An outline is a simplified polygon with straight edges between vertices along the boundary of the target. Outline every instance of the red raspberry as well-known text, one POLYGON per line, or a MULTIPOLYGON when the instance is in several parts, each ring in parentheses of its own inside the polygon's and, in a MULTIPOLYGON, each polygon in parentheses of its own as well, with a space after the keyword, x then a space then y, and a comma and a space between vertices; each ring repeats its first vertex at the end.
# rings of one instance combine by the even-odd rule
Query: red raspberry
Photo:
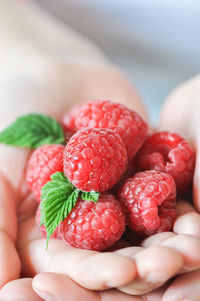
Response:
POLYGON ((170 174, 173 176, 176 183, 178 192, 183 192, 187 190, 190 186, 192 182, 194 172, 194 168, 195 158, 193 151, 189 143, 177 134, 164 131, 166 132, 159 132, 154 134, 147 139, 142 148, 139 155, 139 164, 142 169, 145 170, 153 169, 165 172, 170 174))
POLYGON ((81 106, 80 104, 73 106, 72 108, 68 113, 64 115, 62 123, 65 133, 67 140, 77 131, 75 124, 76 117, 78 116, 79 108, 80 110, 81 106))
POLYGON ((66 176, 76 188, 86 191, 91 191, 93 190, 102 192, 107 190, 117 183, 120 177, 126 169, 127 163, 127 154, 125 146, 120 136, 113 131, 108 129, 90 129, 81 130, 72 136, 66 146, 64 153, 64 172, 66 176))
POLYGON ((88 102, 77 108, 78 107, 73 108, 69 114, 64 117, 63 121, 65 128, 73 130, 76 129, 83 129, 87 127, 94 128, 105 128, 113 130, 120 135, 126 146, 129 159, 132 159, 136 153, 142 145, 147 135, 148 128, 146 123, 136 112, 129 109, 120 104, 109 102, 111 101, 92 101, 88 102))
MULTIPOLYGON (((35 221, 41 232, 46 236, 47 236, 46 229, 47 228, 43 225, 40 225, 41 215, 41 208, 39 204, 37 211, 36 210, 35 221)), ((58 227, 57 227, 55 231, 52 233, 51 238, 59 238, 58 227)))
POLYGON ((37 201, 40 202, 41 200, 41 190, 44 185, 50 180, 50 176, 54 173, 58 171, 62 172, 63 170, 63 155, 64 147, 65 146, 56 144, 54 145, 43 145, 36 149, 32 154, 28 163, 26 175, 26 179, 28 184, 28 186, 33 193, 37 201))
POLYGON ((121 189, 119 193, 119 197, 121 201, 124 205, 128 217, 128 221, 130 229, 135 231, 142 235, 146 235, 149 236, 161 232, 170 230, 173 222, 176 216, 176 188, 174 180, 172 176, 168 174, 159 171, 151 170, 152 171, 141 172, 137 173, 133 178, 128 179, 121 189))
POLYGON ((99 198, 98 203, 96 203, 89 201, 84 201, 79 199, 74 208, 65 220, 59 226, 59 231, 60 237, 71 245, 79 248, 96 250, 100 251, 104 250, 108 248, 120 239, 125 229, 125 216, 122 209, 120 204, 115 197, 110 194, 106 193, 102 193, 99 198))

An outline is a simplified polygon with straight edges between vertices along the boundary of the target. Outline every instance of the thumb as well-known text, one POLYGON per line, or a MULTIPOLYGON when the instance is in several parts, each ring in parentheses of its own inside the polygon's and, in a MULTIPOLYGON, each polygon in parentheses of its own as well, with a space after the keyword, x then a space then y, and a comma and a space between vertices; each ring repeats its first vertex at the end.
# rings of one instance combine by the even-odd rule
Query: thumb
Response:
POLYGON ((5 176, 0 175, 0 217, 1 215, 0 222, 0 271, 1 269, 0 278, 0 287, 1 287, 8 282, 15 279, 19 277, 20 273, 20 262, 17 251, 15 245, 17 237, 17 226, 16 207, 15 194, 11 187, 10 183, 3 177, 5 176))
POLYGON ((193 190, 194 204, 197 210, 200 212, 200 148, 197 149, 196 158, 196 162, 194 175, 193 186, 193 190))

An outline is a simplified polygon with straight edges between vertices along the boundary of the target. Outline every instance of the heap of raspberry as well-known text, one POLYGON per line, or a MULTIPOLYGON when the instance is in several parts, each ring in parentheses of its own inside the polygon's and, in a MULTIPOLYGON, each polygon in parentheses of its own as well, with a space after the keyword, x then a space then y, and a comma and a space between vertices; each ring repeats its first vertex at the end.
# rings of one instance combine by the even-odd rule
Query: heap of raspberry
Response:
POLYGON ((27 168, 26 177, 29 189, 33 192, 35 198, 39 203, 41 200, 41 190, 44 185, 50 180, 50 176, 54 173, 58 171, 63 171, 63 156, 64 146, 62 145, 57 144, 53 145, 43 145, 36 149, 32 154, 29 160, 27 168))
POLYGON ((161 232, 170 230, 174 220, 176 216, 176 188, 174 180, 172 176, 168 174, 158 171, 153 170, 149 171, 137 173, 133 178, 128 179, 121 189, 119 193, 119 198, 123 205, 127 213, 128 222, 130 229, 135 231, 142 235, 149 236, 161 232))
POLYGON ((126 148, 120 136, 112 130, 106 129, 86 129, 79 131, 71 137, 64 151, 64 172, 66 176, 75 187, 84 191, 98 191, 100 192, 108 190, 119 181, 121 175, 125 172, 127 165, 127 155, 126 148))
POLYGON ((87 127, 94 128, 105 128, 110 129, 114 131, 120 135, 126 146, 129 160, 133 158, 136 153, 142 145, 147 135, 148 128, 146 122, 134 111, 127 108, 120 104, 115 103, 108 101, 91 101, 84 104, 79 107, 74 108, 63 118, 63 122, 66 132, 83 129, 87 127))
POLYGON ((147 139, 143 145, 139 155, 139 165, 142 170, 148 170, 152 169, 162 171, 168 173, 173 176, 176 183, 178 192, 182 193, 187 190, 190 186, 192 182, 194 171, 195 157, 192 149, 190 145, 187 141, 177 134, 164 131, 166 132, 158 132, 154 134, 147 139))
POLYGON ((72 211, 60 225, 59 228, 59 234, 61 238, 71 245, 79 248, 96 250, 100 251, 108 248, 120 239, 125 229, 125 217, 123 211, 119 202, 110 194, 106 193, 102 193, 99 198, 97 205, 94 202, 84 201, 80 199, 72 211))

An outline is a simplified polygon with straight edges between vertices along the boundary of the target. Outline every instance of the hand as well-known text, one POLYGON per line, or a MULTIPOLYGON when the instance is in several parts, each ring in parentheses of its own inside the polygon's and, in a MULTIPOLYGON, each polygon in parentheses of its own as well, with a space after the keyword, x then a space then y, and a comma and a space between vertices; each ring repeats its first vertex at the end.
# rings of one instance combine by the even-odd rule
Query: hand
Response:
MULTIPOLYGON (((64 30, 52 21, 48 22, 48 18, 38 11, 36 14, 22 10, 16 7, 15 11, 22 22, 15 24, 14 18, 0 18, 3 25, 0 29, 7 28, 6 32, 1 32, 0 48, 6 54, 2 61, 0 99, 0 122, 2 129, 9 124, 18 116, 28 112, 36 112, 45 113, 58 119, 74 103, 94 98, 107 98, 126 104, 145 116, 145 112, 139 98, 130 85, 120 72, 109 64, 99 53, 96 49, 77 37, 73 41, 73 35, 69 30, 65 36, 64 30), (62 41, 71 41, 63 45, 61 53, 59 40, 54 40, 57 34, 62 41), (17 49, 16 56, 8 56, 11 48, 17 49), (32 33, 32 27, 26 27, 28 21, 37 25, 32 33), (76 48, 81 50, 74 53, 72 58, 71 53, 76 48), (19 24, 28 29, 25 33, 21 28, 19 24), (28 43, 32 36, 32 44, 28 43), (45 31, 45 21, 48 25, 45 31), (44 43, 40 44, 40 38, 44 43), (40 36, 39 40, 34 38, 40 36)), ((26 237, 19 244, 21 254, 23 258, 23 265, 28 259, 27 273, 42 269, 49 268, 62 269, 62 263, 57 254, 52 264, 47 262, 48 256, 43 263, 37 260, 40 251, 45 253, 44 239, 40 240, 39 235, 31 217, 35 209, 34 204, 25 184, 24 177, 25 168, 30 152, 26 150, 1 145, 0 149, 2 193, 1 201, 2 215, 2 238, 0 238, 1 251, 0 256, 0 263, 3 267, 0 282, 1 287, 6 282, 19 277, 20 263, 15 247, 17 228, 16 210, 19 212, 21 237, 26 237), (35 258, 32 252, 38 243, 42 248, 37 250, 35 258), (30 254, 28 248, 32 244, 30 254), (30 239, 29 243, 26 238, 30 239)), ((69 248, 67 252, 67 257, 79 259, 85 258, 80 266, 75 265, 81 270, 88 268, 87 260, 92 263, 95 258, 99 256, 100 274, 96 281, 92 278, 93 267, 88 270, 89 280, 79 279, 87 287, 102 289, 108 284, 112 286, 122 286, 134 279, 136 270, 133 260, 117 253, 109 254, 91 254, 87 257, 82 249, 75 253, 69 248), (104 259, 108 261, 108 266, 104 269, 101 263, 104 259), (127 270, 126 277, 122 279, 125 267, 127 270), (109 269, 109 264, 115 268, 109 269), (122 274, 118 273, 122 269, 122 274)), ((170 258, 172 262, 168 265, 164 282, 180 269, 183 261, 179 252, 163 247, 152 247, 148 256, 155 256, 160 249, 164 250, 162 260, 171 253, 170 258)), ((73 264, 69 260, 69 265, 63 267, 63 271, 76 276, 73 264)), ((12 2, 6 1, 1 11, 9 13, 12 9, 12 2)), ((66 258, 66 254, 63 250, 62 242, 56 241, 60 249, 60 259, 66 258)), ((141 282, 146 279, 146 270, 141 269, 141 282)), ((54 256, 54 243, 51 242, 50 256, 54 256)), ((143 257, 138 256, 141 261, 143 257)))
POLYGON ((160 128, 163 130, 168 130, 179 133, 191 142, 194 148, 196 155, 196 165, 193 184, 194 204, 198 211, 200 211, 200 146, 200 96, 200 76, 197 76, 182 84, 172 92, 166 100, 162 109, 160 119, 160 128))
MULTIPOLYGON (((161 288, 145 294, 145 290, 154 288, 156 283, 149 283, 137 276, 134 281, 126 286, 126 291, 132 294, 138 293, 138 288, 140 288, 140 294, 143 290, 144 295, 136 296, 127 295, 114 289, 110 289, 102 292, 91 292, 79 286, 64 274, 47 273, 43 273, 36 276, 33 281, 33 289, 46 301, 61 301, 70 298, 71 301, 81 299, 81 300, 102 301, 106 300, 143 301, 141 300, 154 301, 158 300, 167 301, 174 301, 186 299, 197 300, 197 298, 200 294, 200 269, 193 272, 187 272, 200 267, 200 261, 199 251, 200 243, 200 239, 195 237, 194 235, 200 237, 199 233, 200 225, 200 215, 196 212, 192 206, 185 202, 179 202, 177 207, 178 211, 178 216, 174 225, 174 233, 171 232, 163 233, 150 237, 143 241, 142 246, 146 248, 152 246, 166 246, 178 251, 181 255, 183 260, 183 264, 179 273, 186 273, 177 277, 172 283, 168 283, 161 288)), ((125 249, 121 249, 118 253, 123 252, 124 255, 129 256, 133 254, 136 247, 130 247, 125 249)), ((160 272, 164 274, 163 266, 160 265, 160 272)), ((157 259, 154 258, 154 265, 157 259)), ((170 263, 171 257, 168 262, 170 263)), ((147 255, 147 250, 145 250, 147 255)))
MULTIPOLYGON (((178 273, 183 273, 195 270, 200 267, 200 258, 199 254, 200 242, 200 238, 193 236, 198 234, 197 230, 200 224, 200 217, 189 204, 185 203, 178 205, 179 215, 174 225, 174 229, 175 233, 169 232, 158 234, 148 238, 143 242, 141 247, 130 247, 117 250, 111 253, 101 253, 92 251, 76 249, 66 245, 62 240, 51 240, 49 246, 48 251, 45 250, 45 240, 36 226, 33 217, 21 221, 19 228, 19 244, 18 248, 21 256, 23 273, 28 276, 33 276, 38 273, 45 272, 52 272, 62 274, 69 277, 75 282, 83 287, 92 290, 103 290, 113 288, 117 288, 123 292, 135 295, 143 295, 164 284, 178 273)), ((52 287, 50 284, 49 288, 51 291, 52 287)), ((66 291, 63 288, 62 292, 66 291)))
MULTIPOLYGON (((147 116, 138 95, 120 72, 114 67, 109 64, 105 57, 97 47, 66 27, 58 24, 39 9, 34 10, 34 4, 30 8, 22 7, 13 1, 0 2, 0 52, 4 54, 0 58, 1 69, 0 76, 0 131, 11 123, 19 116, 31 112, 37 112, 44 113, 58 119, 75 103, 95 98, 107 98, 126 103, 144 116, 147 116), (16 18, 11 17, 14 10, 16 18), (29 24, 35 24, 34 28, 29 24)), ((24 218, 33 213, 35 209, 33 200, 28 203, 28 193, 24 178, 25 170, 30 151, 13 147, 10 147, 0 144, 0 210, 1 214, 0 227, 0 263, 1 269, 0 288, 8 282, 18 278, 20 274, 21 264, 15 246, 17 240, 18 226, 17 210, 20 211, 20 218, 24 218)))

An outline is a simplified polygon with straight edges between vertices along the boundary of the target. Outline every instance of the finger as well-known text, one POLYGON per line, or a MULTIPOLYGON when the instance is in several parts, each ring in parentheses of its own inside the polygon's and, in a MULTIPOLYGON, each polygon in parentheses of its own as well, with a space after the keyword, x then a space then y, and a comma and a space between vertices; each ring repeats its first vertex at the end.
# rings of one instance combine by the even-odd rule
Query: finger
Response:
POLYGON ((41 235, 35 225, 34 219, 26 221, 20 226, 19 237, 19 245, 18 247, 23 264, 22 265, 22 270, 25 275, 34 275, 41 272, 52 272, 65 274, 84 287, 91 289, 101 290, 107 288, 121 286, 133 280, 135 276, 136 272, 134 261, 130 258, 113 253, 109 253, 107 252, 103 253, 75 248, 68 246, 64 241, 60 240, 52 239, 49 244, 48 250, 46 251, 46 239, 38 239, 41 235))
POLYGON ((6 283, 10 281, 19 277, 20 271, 20 261, 16 250, 15 245, 17 234, 17 228, 16 205, 16 197, 11 186, 10 186, 8 181, 0 174, 0 217, 1 215, 0 222, 0 272, 1 270, 0 277, 0 288, 6 283))
POLYGON ((183 260, 183 265, 181 268, 180 272, 192 271, 200 267, 200 239, 194 236, 181 234, 182 235, 174 235, 170 237, 167 237, 166 233, 160 233, 151 237, 144 240, 142 245, 147 248, 154 245, 154 246, 159 245, 171 248, 176 251, 182 256, 183 260))
POLYGON ((167 288, 162 287, 162 288, 154 290, 153 292, 140 296, 126 295, 128 294, 112 289, 108 291, 99 292, 99 293, 101 297, 101 301, 141 301, 160 301, 166 289, 167 288))
POLYGON ((178 215, 177 219, 176 219, 173 227, 173 231, 178 234, 187 234, 195 236, 200 237, 200 214, 195 211, 194 207, 188 203, 186 202, 178 202, 177 205, 177 209, 178 215))
POLYGON ((178 200, 176 205, 177 213, 177 217, 184 215, 191 212, 196 212, 195 208, 188 202, 183 200, 178 200))
POLYGON ((1 289, 0 294, 0 301, 28 301, 42 301, 42 299, 33 291, 32 286, 32 280, 31 278, 27 278, 25 279, 20 279, 9 282, 1 289))
POLYGON ((136 267, 137 273, 137 277, 130 283, 126 285, 120 287, 119 290, 129 294, 136 295, 140 295, 145 294, 149 292, 158 287, 162 286, 164 283, 178 272, 182 266, 183 262, 182 256, 178 252, 167 247, 159 246, 153 246, 146 249, 139 248, 136 252, 133 248, 123 249, 119 251, 116 251, 116 253, 123 254, 128 257, 134 259, 136 267))
POLYGON ((196 301, 200 300, 199 298, 200 294, 200 270, 197 270, 197 271, 186 274, 178 277, 169 287, 166 291, 162 299, 162 301, 168 301, 187 300, 196 301))
MULTIPOLYGON (((199 168, 200 160, 200 147, 199 144, 196 153, 196 159, 194 175, 193 186, 193 190, 194 204, 199 213, 200 211, 200 166, 199 168)), ((199 134, 198 136, 198 141, 199 139, 199 134)))
POLYGON ((32 285, 35 292, 42 298, 46 301, 63 301, 67 300, 74 301, 79 300, 86 301, 97 301, 101 300, 97 292, 95 292, 85 289, 74 282, 68 277, 62 274, 50 273, 41 273, 36 276, 33 280, 32 285))
POLYGON ((108 291, 97 292, 91 291, 81 287, 74 282, 68 277, 64 275, 60 274, 50 273, 43 273, 37 275, 33 280, 33 289, 46 301, 63 301, 67 300, 74 301, 78 300, 85 301, 141 301, 145 300, 150 301, 156 301, 161 300, 161 296, 163 295, 163 291, 158 291, 151 294, 145 296, 144 298, 142 297, 128 295, 113 289, 107 290, 108 291))
POLYGON ((161 245, 162 242, 168 239, 176 236, 176 234, 172 232, 164 232, 160 233, 153 235, 149 237, 148 237, 141 242, 141 246, 145 248, 147 248, 151 246, 161 245))
POLYGON ((161 109, 159 125, 159 130, 167 130, 178 133, 187 139, 192 139, 198 128, 198 124, 199 116, 194 113, 198 113, 199 93, 199 87, 200 77, 197 76, 183 83, 179 86, 175 88, 175 90, 171 92, 165 101, 163 106, 161 109), (194 108, 196 112, 192 112, 194 108))

